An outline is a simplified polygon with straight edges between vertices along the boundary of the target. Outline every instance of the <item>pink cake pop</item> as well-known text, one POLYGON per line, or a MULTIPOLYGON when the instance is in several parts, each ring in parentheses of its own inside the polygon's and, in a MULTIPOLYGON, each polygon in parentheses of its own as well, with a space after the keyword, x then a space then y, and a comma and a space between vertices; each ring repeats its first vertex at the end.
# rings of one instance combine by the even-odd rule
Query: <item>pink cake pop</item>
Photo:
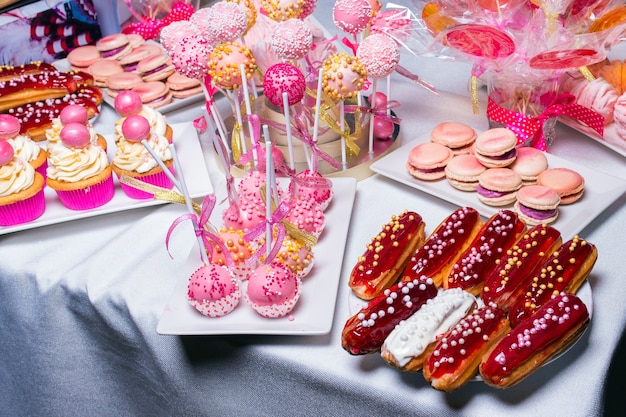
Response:
POLYGON ((244 9, 246 14, 247 20, 247 27, 246 31, 244 35, 256 24, 257 16, 257 11, 256 7, 255 0, 224 0, 226 1, 235 3, 241 5, 244 9))
MULTIPOLYGON (((194 27, 197 33, 208 43, 212 45, 219 43, 212 35, 209 31, 210 24, 208 20, 208 16, 211 12, 211 8, 200 8, 191 15, 189 21, 194 27)), ((190 34, 187 34, 182 38, 192 35, 191 32, 190 34)), ((172 49, 170 48, 166 48, 167 50, 172 49)))
POLYGON ((211 51, 211 47, 205 39, 198 35, 193 35, 185 38, 171 49, 169 53, 172 59, 172 63, 178 72, 190 78, 203 80, 207 72, 207 65, 211 51))
POLYGON ((21 128, 21 124, 19 120, 14 116, 6 114, 0 114, 0 140, 12 139, 19 134, 21 128))
POLYGON ((232 260, 234 265, 231 271, 237 277, 245 280, 250 272, 249 259, 252 257, 253 251, 252 245, 245 238, 243 231, 236 229, 232 228, 223 228, 219 230, 217 234, 224 244, 228 253, 224 254, 220 246, 214 245, 211 260, 212 263, 224 266, 228 266, 228 262, 225 256, 229 256, 232 260))
POLYGON ((362 90, 367 73, 365 67, 357 58, 346 53, 333 54, 323 62, 323 72, 322 89, 328 96, 336 100, 343 100, 354 97, 362 90))
POLYGON ((310 27, 304 22, 298 19, 290 19, 277 24, 272 32, 270 43, 273 50, 281 59, 292 60, 297 60, 303 58, 311 49, 313 37, 310 27))
POLYGON ((195 35, 199 33, 198 29, 190 21, 182 20, 173 22, 161 29, 160 36, 160 41, 163 47, 168 51, 181 41, 183 39, 188 36, 195 35))
POLYGON ((210 39, 214 39, 216 43, 230 42, 241 38, 247 30, 247 16, 244 8, 237 3, 220 1, 216 3, 208 9, 205 15, 206 19, 205 23, 206 27, 206 31, 210 39))
POLYGON ((124 121, 122 125, 122 132, 126 140, 133 142, 140 142, 145 139, 147 139, 150 134, 150 125, 146 118, 140 115, 136 114, 127 117, 124 121))
POLYGON ((291 183, 289 191, 291 192, 291 188, 295 183, 297 198, 304 199, 312 200, 319 206, 321 210, 325 210, 332 200, 333 194, 330 181, 326 179, 317 171, 312 171, 307 169, 296 174, 296 181, 291 183), (323 183, 329 187, 322 186, 323 183))
POLYGON ((248 285, 245 297, 248 302, 256 312, 265 317, 272 318, 276 318, 285 316, 294 308, 301 294, 301 281, 289 268, 282 264, 277 262, 271 262, 273 263, 261 265, 255 269, 248 279, 248 285))
POLYGON ((217 86, 227 89, 235 89, 241 86, 241 74, 239 65, 243 63, 247 80, 252 78, 257 68, 256 62, 250 49, 235 42, 226 42, 216 46, 210 54, 210 58, 208 64, 208 71, 217 86))
POLYGON ((127 90, 119 93, 115 98, 114 102, 114 106, 119 115, 123 117, 127 117, 132 115, 137 114, 142 110, 143 104, 140 97, 138 93, 133 91, 127 90))
POLYGON ((357 50, 356 56, 365 67, 368 76, 374 78, 383 78, 393 73, 400 59, 400 51, 395 41, 389 36, 382 34, 374 34, 367 37, 362 41, 357 50))
POLYGON ((304 96, 306 88, 306 83, 305 78, 301 70, 291 64, 283 63, 277 63, 268 68, 265 74, 263 84, 264 94, 273 105, 281 108, 283 104, 283 92, 286 92, 288 96, 288 104, 291 106, 301 101, 304 96))
MULTIPOLYGON (((272 150, 273 167, 277 167, 285 164, 285 159, 283 154, 279 148, 273 147, 272 150)), ((266 148, 264 147, 259 147, 258 151, 258 159, 261 161, 265 160, 266 156, 265 154, 266 148)), ((264 164, 259 164, 257 168, 259 171, 264 172, 266 168, 264 164)))
POLYGON ((314 254, 311 245, 301 242, 288 235, 283 240, 281 247, 274 261, 282 263, 285 265, 300 278, 304 277, 309 273, 313 266, 314 262, 314 254))
MULTIPOLYGON (((306 0, 261 0, 261 6, 269 18, 278 22, 290 19, 298 19, 303 18, 302 16, 306 0)), ((308 8, 306 12, 310 12, 308 8)))
POLYGON ((91 136, 87 128, 84 124, 76 123, 69 123, 63 127, 60 133, 61 140, 64 145, 70 148, 74 148, 79 149, 86 147, 90 142, 90 138, 91 136))
POLYGON ((0 166, 6 165, 7 164, 11 161, 13 160, 14 154, 15 152, 11 144, 5 140, 0 140, 0 166))
POLYGON ((82 106, 73 104, 75 105, 69 105, 63 108, 60 114, 60 120, 63 125, 66 125, 70 123, 78 123, 86 126, 88 119, 88 113, 86 109, 82 106))
POLYGON ((310 16, 314 11, 316 6, 316 1, 318 0, 304 0, 304 4, 302 6, 299 18, 301 20, 303 20, 310 16))
POLYGON ((233 311, 240 301, 241 295, 241 290, 238 282, 227 268, 223 266, 214 264, 205 264, 196 270, 189 278, 188 289, 187 293, 189 302, 196 310, 209 317, 221 317, 233 311))
POLYGON ((372 17, 372 7, 368 0, 337 0, 333 8, 333 19, 336 26, 345 32, 350 34, 355 35, 363 31, 370 21, 372 17))
POLYGON ((301 230, 309 233, 317 237, 321 235, 325 225, 325 216, 323 211, 319 205, 312 199, 299 198, 294 202, 292 202, 292 207, 285 219, 301 230))

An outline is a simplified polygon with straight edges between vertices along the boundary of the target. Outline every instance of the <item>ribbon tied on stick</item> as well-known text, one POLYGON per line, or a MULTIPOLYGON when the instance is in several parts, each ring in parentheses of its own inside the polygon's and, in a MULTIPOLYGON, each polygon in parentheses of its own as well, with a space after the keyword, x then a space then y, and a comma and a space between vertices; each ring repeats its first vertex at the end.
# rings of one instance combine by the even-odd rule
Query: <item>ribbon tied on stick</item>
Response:
POLYGON ((137 22, 134 22, 122 29, 122 33, 127 34, 138 34, 147 40, 157 38, 162 28, 176 21, 189 20, 194 12, 194 7, 190 4, 179 2, 175 4, 167 15, 162 19, 156 19, 145 16, 138 15, 133 9, 129 0, 124 0, 135 17, 141 21, 137 22))

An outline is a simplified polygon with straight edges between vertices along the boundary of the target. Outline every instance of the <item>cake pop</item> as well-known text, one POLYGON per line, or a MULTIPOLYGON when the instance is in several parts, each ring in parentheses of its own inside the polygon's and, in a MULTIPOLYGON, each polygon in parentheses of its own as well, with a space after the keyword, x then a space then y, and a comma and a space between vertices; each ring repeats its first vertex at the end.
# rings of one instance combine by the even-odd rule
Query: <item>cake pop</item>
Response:
POLYGON ((244 8, 247 20, 247 27, 244 35, 256 24, 257 16, 257 11, 256 6, 253 0, 225 0, 231 2, 238 4, 244 8))
POLYGON ((188 36, 199 34, 199 29, 189 21, 182 20, 173 22, 162 28, 159 36, 161 44, 166 50, 170 50, 172 48, 183 39, 188 36))
POLYGON ((393 73, 400 59, 400 53, 399 48, 394 40, 389 36, 382 34, 374 34, 367 37, 362 41, 357 50, 356 56, 365 67, 368 76, 374 78, 383 78, 393 73))
POLYGON ((354 97, 362 90, 367 73, 365 67, 357 58, 342 52, 343 53, 332 54, 323 64, 323 72, 322 89, 331 98, 337 100, 343 100, 354 97))
POLYGON ((279 22, 294 18, 296 19, 300 19, 304 10, 306 0, 261 0, 261 7, 272 20, 279 22))
POLYGON ((313 38, 312 32, 309 26, 301 20, 297 19, 290 19, 277 24, 272 32, 270 42, 272 49, 281 59, 292 60, 297 60, 303 58, 311 49, 313 38))
POLYGON ((373 14, 372 7, 368 0, 337 0, 333 8, 333 19, 336 26, 345 32, 350 34, 355 35, 363 31, 370 21, 373 14))
POLYGON ((235 89, 241 86, 241 74, 239 65, 243 63, 246 76, 248 80, 252 78, 257 67, 254 57, 250 49, 237 43, 232 42, 228 42, 217 45, 210 54, 210 58, 208 64, 208 70, 214 81, 219 87, 230 89, 235 89))
POLYGON ((247 301, 253 308, 256 312, 265 317, 272 318, 276 318, 285 316, 294 308, 301 294, 301 280, 286 266, 278 262, 272 262, 269 264, 263 264, 255 269, 248 279, 248 285, 245 297, 247 301))
POLYGON ((303 99, 306 88, 306 83, 305 78, 301 70, 291 64, 283 63, 279 63, 268 68, 265 74, 263 84, 264 90, 264 94, 273 105, 279 107, 283 106, 283 92, 286 92, 288 96, 288 104, 291 106, 299 102, 303 99))
POLYGON ((210 263, 203 265, 192 274, 189 279, 187 295, 189 303, 197 310, 208 317, 221 317, 233 311, 240 301, 241 295, 241 290, 238 282, 227 268, 223 266, 210 263))
POLYGON ((207 64, 211 51, 211 47, 205 39, 198 35, 193 35, 185 38, 179 43, 174 46, 169 52, 174 66, 178 72, 188 77, 196 79, 203 80, 207 72, 207 64))
POLYGON ((246 12, 244 8, 237 3, 220 1, 216 3, 205 12, 205 28, 208 38, 215 41, 215 43, 231 42, 241 38, 248 28, 246 12))

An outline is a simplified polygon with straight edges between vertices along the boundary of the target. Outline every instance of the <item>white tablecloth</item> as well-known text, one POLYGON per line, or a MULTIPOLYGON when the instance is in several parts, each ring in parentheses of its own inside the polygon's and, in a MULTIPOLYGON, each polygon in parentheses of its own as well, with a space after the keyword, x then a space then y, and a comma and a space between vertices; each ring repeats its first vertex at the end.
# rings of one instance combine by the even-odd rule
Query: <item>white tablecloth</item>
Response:
MULTIPOLYGON (((170 259, 164 245, 166 231, 175 217, 185 212, 179 204, 122 212, 0 236, 0 359, 0 415, 106 416, 183 415, 239 416, 248 415, 458 415, 482 417, 496 415, 600 416, 606 398, 623 407, 624 382, 607 382, 609 366, 626 323, 623 242, 626 219, 623 195, 579 234, 599 247, 599 259, 589 279, 593 292, 593 322, 583 337, 567 354, 509 390, 496 390, 476 381, 449 395, 430 388, 420 374, 401 373, 387 366, 378 355, 352 357, 340 347, 340 333, 349 314, 346 278, 365 244, 393 214, 409 208, 423 215, 429 233, 456 206, 378 175, 359 181, 344 259, 332 332, 321 336, 161 336, 154 331, 187 256, 188 241, 184 232, 175 235, 170 259), (605 397, 606 390, 618 393, 612 398, 605 397)), ((402 119, 402 140, 406 142, 445 120, 465 121, 480 129, 487 126, 484 115, 472 115, 466 87, 470 68, 464 63, 449 63, 404 55, 403 61, 444 93, 439 98, 403 79, 394 77, 392 95, 403 104, 397 112, 402 119)), ((626 178, 625 158, 566 127, 559 125, 557 139, 550 151, 556 155, 621 178, 626 178)), ((95 126, 103 133, 110 132, 116 115, 106 105, 95 126)), ((202 112, 198 106, 167 115, 171 123, 190 121, 202 112)), ((318 1, 317 17, 329 25, 331 2, 318 1)), ((210 166, 214 188, 223 196, 224 182, 215 166, 210 166)), ((616 373, 624 369, 623 359, 613 365, 616 373)))

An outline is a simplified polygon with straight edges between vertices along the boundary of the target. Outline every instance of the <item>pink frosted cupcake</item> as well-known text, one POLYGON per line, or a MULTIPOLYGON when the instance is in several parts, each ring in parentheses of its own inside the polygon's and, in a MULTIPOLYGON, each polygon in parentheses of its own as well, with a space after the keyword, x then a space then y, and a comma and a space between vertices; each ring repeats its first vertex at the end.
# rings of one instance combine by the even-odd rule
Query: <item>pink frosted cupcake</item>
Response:
POLYGON ((188 288, 188 301, 196 310, 209 317, 220 317, 229 314, 239 304, 241 296, 241 290, 238 282, 227 268, 223 266, 210 263, 200 267, 193 273, 189 279, 188 288))
POLYGON ((34 170, 32 166, 22 159, 16 156, 13 148, 6 140, 0 140, 0 226, 11 226, 28 222, 37 219, 45 212, 45 199, 43 190, 44 182, 43 176, 34 170))
POLYGON ((114 187, 111 167, 105 151, 100 147, 90 142, 91 135, 85 125, 78 123, 69 123, 60 131, 61 143, 50 149, 47 172, 47 183, 49 187, 55 190, 59 199, 64 206, 72 210, 87 210, 102 206, 111 200, 114 194, 114 187))
POLYGON ((277 262, 273 262, 269 264, 264 264, 256 268, 249 277, 247 289, 245 296, 247 301, 257 313, 264 317, 273 318, 283 317, 292 311, 300 296, 301 292, 301 281, 289 268, 282 264, 277 262))
POLYGON ((88 122, 89 116, 86 108, 77 104, 72 104, 63 108, 59 114, 59 117, 53 119, 51 127, 46 130, 45 134, 47 142, 47 146, 48 150, 62 143, 61 142, 60 133, 64 126, 70 123, 78 123, 84 125, 90 133, 90 142, 95 145, 99 146, 105 150, 107 149, 107 143, 105 138, 101 135, 95 132, 92 125, 88 122))
POLYGON ((21 123, 16 117, 8 114, 0 114, 0 140, 7 140, 13 147, 16 156, 21 158, 30 164, 38 172, 43 176, 45 181, 47 163, 47 159, 48 153, 29 137, 24 135, 20 135, 21 123))
MULTIPOLYGON (((151 155, 142 142, 144 140, 170 171, 173 171, 173 159, 169 147, 169 141, 163 136, 151 131, 149 123, 142 115, 132 115, 125 120, 122 127, 123 137, 117 143, 117 150, 113 159, 113 169, 119 178, 125 175, 146 183, 169 189, 173 188, 173 184, 156 160, 151 155)), ((122 190, 131 198, 138 199, 152 199, 154 194, 121 183, 122 190)))

